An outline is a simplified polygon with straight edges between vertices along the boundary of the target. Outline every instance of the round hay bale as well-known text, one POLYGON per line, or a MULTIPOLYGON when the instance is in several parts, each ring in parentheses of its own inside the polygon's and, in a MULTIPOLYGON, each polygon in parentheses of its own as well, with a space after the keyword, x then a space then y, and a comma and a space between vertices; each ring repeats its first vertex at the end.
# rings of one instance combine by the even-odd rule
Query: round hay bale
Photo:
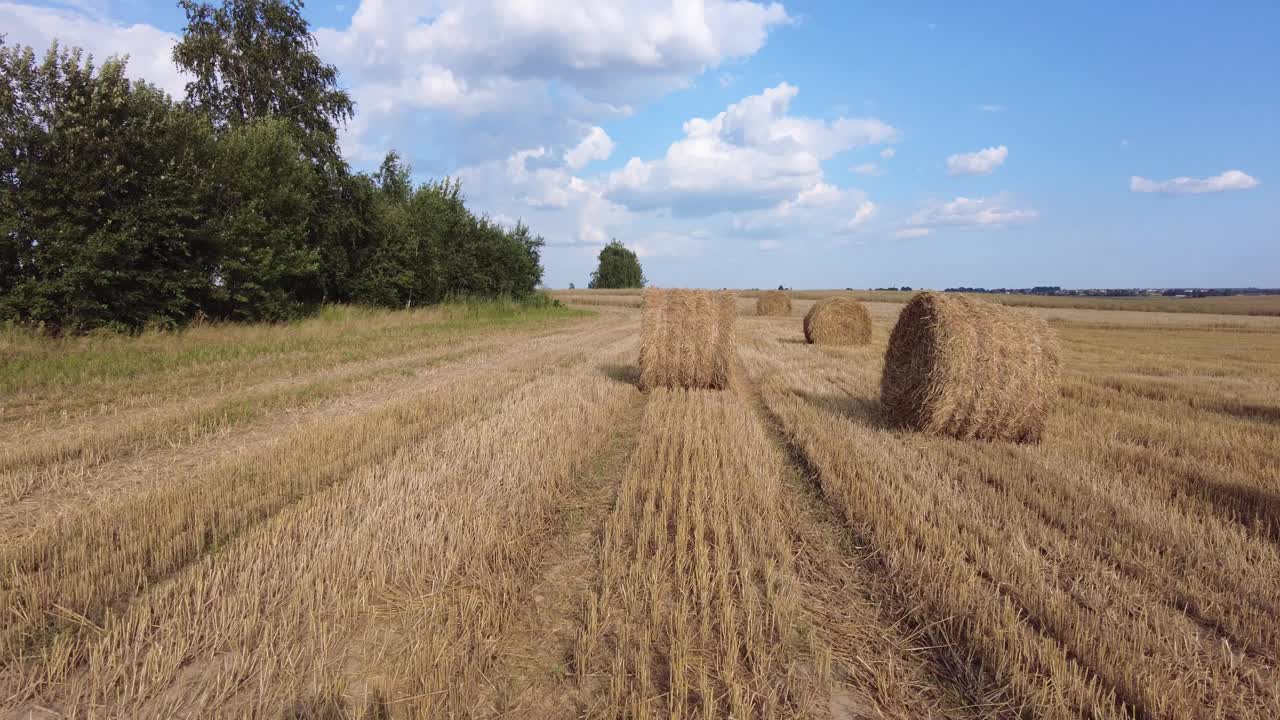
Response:
POLYGON ((809 344, 837 345, 859 345, 868 343, 871 339, 872 323, 870 314, 864 304, 855 299, 847 298, 831 298, 820 300, 813 305, 805 316, 803 323, 804 337, 809 344))
POLYGON ((758 316, 789 316, 791 312, 791 298, 785 291, 765 291, 758 296, 756 307, 758 316))
POLYGON ((1057 397, 1060 373, 1055 334, 1043 319, 1026 311, 963 296, 926 292, 917 294, 902 311, 889 339, 881 382, 881 407, 887 418, 896 425, 928 433, 958 438, 1038 442, 1057 397))
POLYGON ((724 389, 732 385, 735 355, 736 296, 732 293, 697 290, 665 290, 651 289, 644 292, 642 303, 639 364, 641 389, 661 387, 724 389))

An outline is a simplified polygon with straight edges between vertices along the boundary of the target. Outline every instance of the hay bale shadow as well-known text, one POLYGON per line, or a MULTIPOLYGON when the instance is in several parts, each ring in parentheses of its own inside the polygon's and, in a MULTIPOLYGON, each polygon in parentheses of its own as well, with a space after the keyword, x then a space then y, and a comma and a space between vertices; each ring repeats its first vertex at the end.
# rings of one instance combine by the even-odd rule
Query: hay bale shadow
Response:
POLYGON ((1280 494, 1257 488, 1206 479, 1195 480, 1187 478, 1186 486, 1215 507, 1226 516, 1267 538, 1274 543, 1280 543, 1280 494))
POLYGON ((1216 412, 1229 415, 1236 418, 1268 424, 1280 424, 1280 407, 1251 404, 1235 404, 1221 403, 1211 409, 1216 412))
POLYGON ((613 381, 634 386, 639 388, 640 372, 638 366, 634 364, 606 364, 601 367, 602 373, 613 381))
POLYGON ((879 399, 836 394, 825 394, 797 391, 797 395, 810 404, 836 413, 854 422, 872 429, 883 430, 891 430, 898 429, 882 410, 879 399))

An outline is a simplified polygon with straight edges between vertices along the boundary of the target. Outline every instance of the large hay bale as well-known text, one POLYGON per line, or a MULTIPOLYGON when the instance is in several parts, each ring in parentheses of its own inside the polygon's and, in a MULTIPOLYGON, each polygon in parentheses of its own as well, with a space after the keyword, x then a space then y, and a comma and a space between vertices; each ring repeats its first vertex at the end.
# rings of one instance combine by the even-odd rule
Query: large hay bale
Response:
POLYGON ((812 344, 835 345, 858 345, 867 343, 871 340, 872 322, 870 314, 864 304, 853 298, 830 298, 816 301, 804 317, 803 326, 805 341, 812 344))
POLYGON ((672 387, 724 389, 731 385, 734 374, 736 309, 736 297, 733 293, 698 290, 669 290, 650 289, 643 292, 639 365, 641 388, 672 387))
POLYGON ((758 296, 756 307, 758 316, 789 316, 791 312, 791 298, 785 291, 765 291, 758 296))
POLYGON ((917 294, 902 311, 890 337, 881 380, 881 408, 891 422, 919 431, 965 439, 1001 439, 1019 442, 1038 442, 1057 396, 1060 374, 1055 334, 1044 320, 1026 311, 963 296, 926 292, 917 294))

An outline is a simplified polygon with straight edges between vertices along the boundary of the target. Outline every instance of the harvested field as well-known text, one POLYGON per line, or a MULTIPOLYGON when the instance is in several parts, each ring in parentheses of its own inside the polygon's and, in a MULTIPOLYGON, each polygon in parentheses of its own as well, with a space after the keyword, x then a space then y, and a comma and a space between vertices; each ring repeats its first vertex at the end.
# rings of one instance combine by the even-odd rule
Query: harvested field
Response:
MULTIPOLYGON (((902 303, 866 302, 874 323, 866 345, 806 345, 799 317, 755 317, 755 297, 740 298, 728 357, 737 378, 728 390, 670 388, 642 383, 640 295, 610 292, 588 313, 569 309, 336 314, 293 326, 197 328, 186 335, 56 341, 0 335, 0 718, 415 717, 622 718, 1278 718, 1280 701, 1280 318, 1032 308, 1056 335, 1059 383, 1037 444, 961 439, 903 429, 880 407, 884 358, 902 303)), ((798 292, 794 310, 807 311, 814 300, 798 292)))

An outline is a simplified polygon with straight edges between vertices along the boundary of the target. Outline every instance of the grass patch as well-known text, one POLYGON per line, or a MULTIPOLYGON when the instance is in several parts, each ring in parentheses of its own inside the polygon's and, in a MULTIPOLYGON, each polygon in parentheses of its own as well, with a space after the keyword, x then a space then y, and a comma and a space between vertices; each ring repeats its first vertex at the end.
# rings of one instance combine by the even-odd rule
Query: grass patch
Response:
POLYGON ((0 327, 0 394, 128 379, 192 367, 319 354, 336 362, 348 362, 374 355, 403 341, 437 335, 459 334, 481 328, 495 328, 552 322, 586 316, 590 312, 558 306, 550 299, 520 302, 505 300, 464 300, 413 310, 391 310, 345 305, 328 305, 312 317, 290 323, 270 324, 222 324, 197 326, 175 331, 153 331, 134 336, 100 332, 81 337, 49 338, 19 327, 0 327))

